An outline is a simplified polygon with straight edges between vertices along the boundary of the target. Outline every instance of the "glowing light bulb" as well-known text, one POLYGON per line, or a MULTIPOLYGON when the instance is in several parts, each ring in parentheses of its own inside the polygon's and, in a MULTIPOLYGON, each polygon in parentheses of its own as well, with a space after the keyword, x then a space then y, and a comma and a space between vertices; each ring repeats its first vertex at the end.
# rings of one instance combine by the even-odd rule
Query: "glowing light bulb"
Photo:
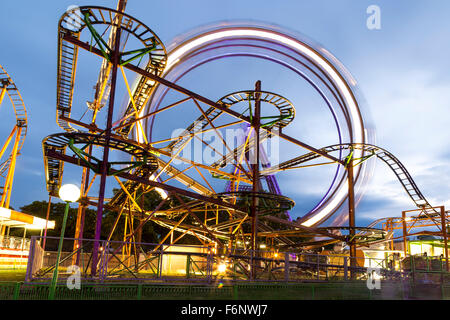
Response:
POLYGON ((59 190, 59 196, 63 201, 70 202, 74 202, 78 200, 80 196, 80 190, 76 185, 72 184, 64 184, 59 190))
POLYGON ((220 263, 222 264, 219 264, 217 269, 219 273, 225 273, 227 268, 227 265, 224 263, 220 263))

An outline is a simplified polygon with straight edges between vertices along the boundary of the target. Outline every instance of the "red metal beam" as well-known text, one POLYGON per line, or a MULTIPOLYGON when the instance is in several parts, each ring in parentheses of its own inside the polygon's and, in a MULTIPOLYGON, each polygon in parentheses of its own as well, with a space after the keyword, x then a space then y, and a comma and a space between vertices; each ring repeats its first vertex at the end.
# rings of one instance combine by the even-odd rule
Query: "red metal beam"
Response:
MULTIPOLYGON (((236 210, 242 213, 245 213, 241 207, 228 203, 221 201, 221 200, 209 197, 194 193, 193 192, 168 185, 142 178, 129 173, 122 172, 115 174, 119 177, 137 182, 154 187, 160 188, 170 192, 174 192, 185 196, 193 198, 198 200, 207 202, 231 209, 236 210)), ((78 158, 66 155, 51 149, 47 149, 45 155, 46 156, 76 165, 84 167, 88 167, 87 163, 78 158)), ((112 174, 118 171, 111 169, 112 174)), ((95 166, 94 164, 91 165, 95 166)))

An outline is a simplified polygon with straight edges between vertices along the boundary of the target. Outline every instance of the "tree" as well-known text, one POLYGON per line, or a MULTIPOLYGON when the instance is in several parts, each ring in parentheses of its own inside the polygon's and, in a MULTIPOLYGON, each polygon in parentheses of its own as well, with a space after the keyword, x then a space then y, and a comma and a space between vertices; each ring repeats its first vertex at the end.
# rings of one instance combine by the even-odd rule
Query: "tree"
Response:
MULTIPOLYGON (((55 229, 47 229, 47 236, 59 238, 61 233, 62 222, 66 204, 64 203, 51 203, 49 215, 49 220, 55 220, 55 229)), ((24 206, 20 208, 20 211, 43 219, 46 219, 48 205, 48 201, 35 201, 30 204, 24 206)), ((96 211, 91 209, 86 209, 83 238, 90 239, 94 238, 94 232, 96 215, 96 211)), ((78 209, 71 207, 69 209, 65 233, 65 238, 78 238, 75 234, 76 222, 78 209)), ((58 241, 56 240, 49 240, 46 244, 46 249, 51 250, 56 250, 58 241)), ((23 231, 19 229, 11 230, 10 234, 14 236, 21 236, 23 231)), ((31 236, 40 234, 40 230, 27 230, 27 234, 31 236)), ((41 235, 45 235, 43 231, 41 235)))
MULTIPOLYGON (((140 242, 147 243, 159 243, 170 230, 150 220, 145 223, 142 229, 140 242)), ((66 203, 51 203, 49 215, 49 220, 55 221, 55 229, 47 229, 47 237, 52 237, 59 238, 61 233, 61 229, 66 203)), ((102 219, 102 225, 101 240, 107 240, 120 211, 115 208, 109 208, 106 206, 102 219)), ((147 212, 151 212, 159 205, 162 200, 161 196, 155 190, 138 195, 136 200, 143 208, 147 212)), ((82 238, 85 239, 94 239, 97 214, 96 209, 86 208, 82 238)), ((32 203, 21 207, 20 211, 46 220, 48 201, 33 201, 32 203)), ((69 209, 67 222, 65 232, 65 238, 78 238, 75 232, 78 210, 78 204, 72 204, 69 209)), ((111 237, 111 240, 122 241, 124 235, 126 210, 124 210, 111 237)), ((200 244, 197 238, 186 234, 178 243, 183 244, 200 244)), ((171 198, 160 208, 162 210, 181 205, 180 201, 176 198, 171 198)), ((56 250, 58 241, 56 239, 46 241, 46 250, 56 250)), ((135 229, 146 217, 145 213, 141 215, 136 214, 133 219, 135 229)), ((20 237, 24 234, 22 229, 12 229, 9 235, 20 237)), ((27 236, 38 236, 42 232, 39 230, 27 230, 27 236)), ((67 242, 64 246, 65 251, 70 249, 71 242, 67 242)), ((181 195, 179 196, 186 203, 192 200, 181 195)), ((182 233, 174 231, 174 240, 182 233)), ((193 217, 187 217, 186 222, 190 221, 193 217)), ((120 189, 116 189, 112 192, 117 193, 120 189)), ((167 239, 164 243, 168 243, 171 239, 167 239)), ((129 234, 129 227, 126 232, 129 234)))

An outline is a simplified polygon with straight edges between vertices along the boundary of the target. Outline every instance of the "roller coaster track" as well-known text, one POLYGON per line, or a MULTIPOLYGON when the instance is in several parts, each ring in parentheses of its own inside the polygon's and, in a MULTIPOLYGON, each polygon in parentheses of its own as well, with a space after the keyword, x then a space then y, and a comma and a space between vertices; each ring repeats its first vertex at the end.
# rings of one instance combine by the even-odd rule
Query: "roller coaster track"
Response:
POLYGON ((243 207, 250 211, 251 202, 253 197, 256 197, 258 200, 258 214, 262 216, 263 215, 278 213, 283 213, 291 209, 295 206, 295 202, 291 199, 285 196, 280 195, 271 193, 263 192, 255 192, 243 190, 238 191, 230 192, 225 192, 217 194, 218 197, 227 200, 231 200, 235 199, 243 207))
MULTIPOLYGON (((22 98, 20 93, 15 84, 9 75, 4 68, 0 64, 0 91, 5 90, 13 106, 16 120, 16 126, 21 128, 17 150, 17 154, 19 154, 25 140, 26 135, 27 131, 27 112, 22 98)), ((0 163, 0 176, 4 177, 4 175, 9 169, 11 164, 12 158, 12 154, 7 159, 0 163)), ((0 186, 0 195, 3 194, 3 186, 0 186)))
MULTIPOLYGON (((292 103, 285 98, 275 93, 264 91, 259 91, 260 94, 259 101, 273 105, 279 111, 279 115, 271 116, 264 116, 260 118, 270 120, 267 122, 261 123, 261 127, 271 128, 276 127, 283 128, 292 122, 295 117, 295 109, 292 103)), ((235 104, 243 102, 251 102, 256 100, 256 90, 243 91, 235 92, 221 98, 218 102, 229 107, 235 104)), ((252 117, 251 110, 249 107, 250 117, 252 117)))
MULTIPOLYGON (((113 28, 121 27, 121 30, 133 36, 142 43, 143 48, 130 52, 122 53, 121 66, 136 58, 140 58, 147 53, 150 57, 144 71, 157 75, 161 75, 166 63, 166 51, 158 37, 146 26, 141 22, 126 14, 109 8, 92 6, 77 8, 67 11, 61 18, 59 22, 58 53, 57 98, 57 122, 60 127, 68 132, 78 131, 66 119, 70 118, 71 112, 78 54, 78 47, 64 39, 67 35, 79 39, 83 30, 88 28, 95 40, 91 45, 92 48, 100 49, 106 59, 110 59, 111 50, 108 46, 95 31, 94 25, 103 25, 113 28), (136 54, 130 58, 125 58, 125 55, 136 54), (118 15, 122 19, 117 19, 118 15)), ((134 106, 132 101, 129 102, 125 112, 122 124, 132 122, 146 103, 155 85, 155 81, 142 76, 133 92, 134 106)), ((117 133, 127 137, 131 129, 131 124, 127 126, 122 126, 117 133)))
MULTIPOLYGON (((280 95, 265 91, 261 91, 260 101, 271 104, 277 108, 280 114, 280 115, 265 117, 271 121, 262 124, 263 127, 271 128, 275 126, 282 128, 288 125, 295 117, 295 109, 290 101, 280 95)), ((205 115, 199 116, 192 124, 187 127, 185 134, 178 139, 170 143, 166 148, 171 152, 172 152, 184 144, 190 137, 194 133, 204 129, 214 120, 225 112, 216 108, 212 107, 206 110, 205 115)), ((231 108, 235 104, 243 102, 250 102, 255 101, 255 97, 256 91, 252 90, 233 92, 225 96, 218 100, 217 103, 227 108, 231 108)))
MULTIPOLYGON (((207 211, 214 212, 217 210, 229 210, 226 208, 216 207, 216 205, 206 202, 198 200, 191 200, 193 201, 186 202, 185 205, 178 205, 164 210, 160 210, 154 213, 154 218, 151 220, 162 226, 171 228, 176 226, 175 230, 181 232, 193 235, 192 231, 196 231, 197 236, 201 235, 197 232, 206 233, 205 229, 185 222, 178 224, 177 220, 172 220, 175 218, 179 218, 188 212, 188 210, 192 212, 205 212, 205 206, 212 205, 207 211)), ((234 211, 234 219, 211 224, 204 224, 210 233, 221 239, 229 240, 230 238, 229 228, 235 227, 241 224, 245 220, 250 218, 243 213, 245 212, 234 211)), ((263 223, 259 223, 258 228, 261 232, 271 234, 269 233, 277 232, 269 226, 263 223)), ((285 245, 291 245, 295 243, 287 237, 281 236, 276 240, 285 245)), ((205 235, 200 236, 204 240, 211 241, 214 240, 205 235)), ((291 202, 293 201, 285 197, 279 197, 279 200, 291 202)), ((271 196, 267 194, 262 194, 261 196, 266 197, 271 196)), ((228 197, 221 197, 226 202, 228 197)), ((150 212, 146 212, 148 215, 150 212)))
MULTIPOLYGON (((62 133, 60 134, 54 134, 47 137, 42 141, 43 148, 47 187, 49 194, 56 196, 61 184, 61 179, 63 171, 64 161, 52 158, 49 154, 49 149, 60 153, 65 154, 67 147, 71 148, 77 155, 79 162, 87 162, 84 156, 89 156, 79 152, 90 145, 105 147, 107 144, 105 136, 86 133, 62 133), (78 149, 74 146, 78 144, 84 145, 78 149)), ((155 172, 158 166, 155 157, 140 146, 114 138, 110 138, 108 145, 111 149, 119 150, 126 153, 134 159, 127 168, 119 170, 121 171, 136 169, 136 174, 140 174, 146 176, 155 172)), ((94 172, 98 173, 100 169, 99 167, 101 162, 93 157, 90 159, 97 163, 91 168, 94 172)), ((111 168, 112 163, 108 163, 111 168)))
POLYGON ((221 110, 213 107, 210 107, 204 112, 206 116, 202 115, 197 118, 192 124, 188 126, 183 135, 169 144, 165 149, 172 153, 184 144, 191 136, 191 135, 205 128, 209 125, 209 122, 211 122, 223 113, 221 110))
MULTIPOLYGON (((432 207, 421 192, 405 167, 393 154, 377 146, 366 144, 339 144, 322 148, 321 151, 328 153, 344 150, 360 150, 369 155, 365 158, 375 156, 380 159, 389 166, 389 167, 394 173, 408 195, 418 208, 432 208, 432 207)), ((311 152, 279 164, 279 165, 268 168, 261 171, 261 175, 273 174, 273 173, 295 167, 302 164, 320 157, 320 155, 311 152)))
POLYGON ((13 81, 3 67, 0 64, 0 87, 6 86, 6 90, 9 97, 13 106, 16 118, 16 122, 17 126, 22 128, 20 139, 18 147, 18 153, 23 145, 26 136, 27 130, 27 112, 23 101, 19 91, 13 81))
MULTIPOLYGON (((165 168, 163 172, 169 176, 185 185, 185 186, 202 195, 209 196, 213 195, 213 191, 207 188, 198 182, 174 167, 162 160, 158 158, 156 160, 158 164, 159 169, 165 168)), ((127 195, 124 190, 120 189, 114 196, 108 204, 110 206, 121 206, 127 198, 127 195)), ((124 186, 130 194, 137 190, 141 184, 133 181, 125 181, 124 186)), ((150 175, 145 176, 150 179, 150 175)))
MULTIPOLYGON (((213 239, 200 233, 206 233, 205 229, 190 224, 186 224, 182 223, 178 224, 177 221, 171 219, 167 219, 160 217, 156 217, 151 220, 164 227, 171 229, 173 228, 176 231, 193 235, 192 231, 196 231, 196 236, 198 236, 204 240, 211 242, 213 239)), ((207 226, 208 231, 218 238, 224 240, 230 240, 230 235, 228 231, 220 231, 238 225, 242 222, 241 218, 238 219, 236 219, 215 225, 211 225, 207 226)), ((268 226, 261 223, 257 225, 259 230, 264 233, 272 233, 275 231, 268 226)), ((285 245, 292 245, 295 243, 287 237, 280 236, 276 240, 285 245)))

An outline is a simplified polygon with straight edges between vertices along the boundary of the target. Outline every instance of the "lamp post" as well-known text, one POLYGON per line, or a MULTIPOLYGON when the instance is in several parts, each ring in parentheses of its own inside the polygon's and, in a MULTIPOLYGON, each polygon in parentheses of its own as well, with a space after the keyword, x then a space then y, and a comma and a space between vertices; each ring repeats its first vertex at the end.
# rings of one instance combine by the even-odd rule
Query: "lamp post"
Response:
POLYGON ((55 293, 58 276, 58 270, 62 247, 67 220, 69 208, 70 203, 77 201, 80 196, 80 189, 76 185, 70 184, 66 184, 61 187, 59 191, 59 196, 62 200, 66 202, 66 205, 64 214, 59 243, 57 255, 56 263, 50 288, 49 295, 49 300, 53 300, 55 296, 55 293))

